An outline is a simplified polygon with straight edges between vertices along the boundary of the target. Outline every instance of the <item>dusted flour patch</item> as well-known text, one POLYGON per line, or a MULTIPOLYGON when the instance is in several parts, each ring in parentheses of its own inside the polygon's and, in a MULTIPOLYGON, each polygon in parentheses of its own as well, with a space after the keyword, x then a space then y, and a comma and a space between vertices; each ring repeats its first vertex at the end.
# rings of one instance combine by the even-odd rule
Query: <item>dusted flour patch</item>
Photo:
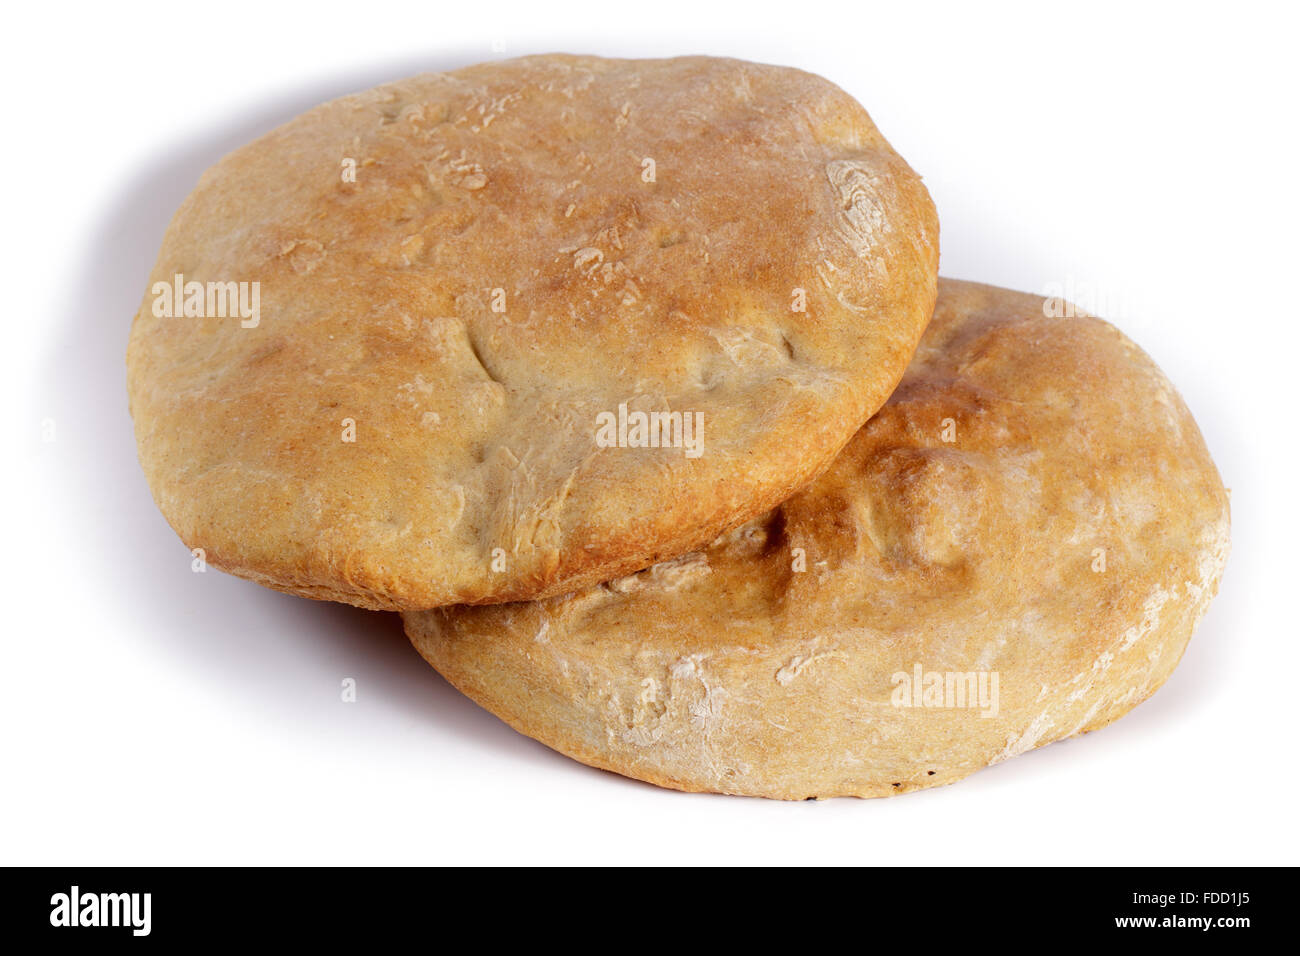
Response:
POLYGON ((206 173, 171 222, 131 334, 127 378, 141 462, 158 505, 181 538, 214 566, 292 593, 390 610, 526 600, 572 592, 692 551, 773 507, 821 472, 896 385, 934 307, 938 224, 926 190, 853 99, 826 80, 797 70, 708 57, 632 61, 551 54, 419 76, 321 105, 223 159, 206 173))
POLYGON ((1144 700, 1168 678, 1217 586, 1228 550, 1228 499, 1192 417, 1147 356, 1109 324, 1083 315, 1050 316, 1039 297, 943 279, 936 313, 900 386, 820 478, 770 512, 719 538, 700 552, 573 595, 503 608, 456 608, 404 615, 415 647, 457 687, 521 731, 586 763, 670 787, 782 798, 890 795, 953 781, 1049 742, 1104 726, 1144 700), (535 652, 539 632, 546 633, 545 653, 535 652))

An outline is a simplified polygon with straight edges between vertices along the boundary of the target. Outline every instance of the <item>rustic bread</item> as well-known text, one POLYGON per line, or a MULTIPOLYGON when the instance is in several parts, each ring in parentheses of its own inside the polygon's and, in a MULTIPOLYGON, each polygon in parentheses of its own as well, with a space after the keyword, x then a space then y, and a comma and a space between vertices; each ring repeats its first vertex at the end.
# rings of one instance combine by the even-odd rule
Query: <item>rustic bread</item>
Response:
POLYGON ((420 653, 460 690, 522 732, 586 763, 671 788, 783 798, 889 795, 946 783, 1037 746, 1104 726, 1143 701, 1169 677, 1218 584, 1228 549, 1228 499, 1195 422, 1168 380, 1139 348, 1106 322, 1088 317, 1060 318, 1039 297, 942 279, 937 312, 898 390, 820 479, 766 515, 718 538, 704 550, 580 592, 537 602, 406 614, 407 631, 420 653))
POLYGON ((926 190, 853 99, 824 79, 796 70, 707 57, 630 61, 551 54, 417 77, 321 105, 222 160, 206 174, 171 222, 132 331, 128 357, 129 392, 142 465, 159 507, 181 538, 214 566, 294 594, 391 609, 528 599, 576 590, 681 554, 770 509, 821 472, 898 383, 933 307, 938 256, 936 215, 926 190), (245 311, 222 303, 223 283, 246 283, 245 311), (637 415, 654 413, 664 433, 644 434, 637 415))

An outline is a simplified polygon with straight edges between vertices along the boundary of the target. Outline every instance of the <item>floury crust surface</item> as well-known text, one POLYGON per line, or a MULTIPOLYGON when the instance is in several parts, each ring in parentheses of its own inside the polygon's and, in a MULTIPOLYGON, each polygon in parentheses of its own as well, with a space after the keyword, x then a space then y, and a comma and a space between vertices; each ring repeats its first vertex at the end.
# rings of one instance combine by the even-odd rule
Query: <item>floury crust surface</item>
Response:
POLYGON ((934 304, 938 249, 935 209, 919 179, 887 144, 860 105, 828 81, 801 71, 715 58, 626 61, 552 54, 421 76, 321 105, 224 159, 206 173, 171 223, 130 338, 127 378, 141 462, 158 505, 179 536, 214 566, 291 593, 389 610, 527 599, 572 591, 677 556, 770 509, 822 471, 901 378, 934 304), (153 288, 179 275, 187 282, 260 282, 258 319, 156 316, 153 288), (703 421, 698 449, 605 447, 597 441, 597 419, 628 412, 674 412, 703 421))
POLYGON ((789 799, 843 795, 884 796, 947 783, 1040 745, 1104 726, 1152 694, 1172 672, 1217 586, 1228 549, 1228 498, 1196 425, 1169 381, 1137 346, 1106 322, 1088 317, 1052 318, 1040 297, 942 279, 937 312, 899 388, 821 478, 774 510, 695 553, 575 594, 539 602, 406 614, 407 632, 421 654, 460 690, 522 732, 586 763, 668 787, 789 799), (975 678, 966 706, 947 685, 948 674, 975 678), (944 675, 942 691, 932 694, 932 674, 944 675))

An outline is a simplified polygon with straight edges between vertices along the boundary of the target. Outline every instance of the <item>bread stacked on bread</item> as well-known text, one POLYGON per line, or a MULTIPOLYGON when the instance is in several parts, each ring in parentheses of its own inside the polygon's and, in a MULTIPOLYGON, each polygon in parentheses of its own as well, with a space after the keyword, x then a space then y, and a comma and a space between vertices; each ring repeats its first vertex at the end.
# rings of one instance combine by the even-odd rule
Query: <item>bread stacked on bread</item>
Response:
POLYGON ((1148 696, 1170 675, 1217 585, 1228 548, 1228 499, 1195 424, 1170 383, 1134 344, 1102 320, 1052 309, 1038 297, 938 278, 938 221, 925 187, 850 96, 804 71, 705 57, 641 61, 541 55, 414 78, 319 106, 217 163, 171 223, 130 338, 127 376, 140 458, 159 507, 185 543, 217 567, 289 593, 402 612, 415 648, 458 688, 522 732, 587 763, 674 788, 786 798, 886 795, 952 781, 1002 758, 1109 723, 1148 696))

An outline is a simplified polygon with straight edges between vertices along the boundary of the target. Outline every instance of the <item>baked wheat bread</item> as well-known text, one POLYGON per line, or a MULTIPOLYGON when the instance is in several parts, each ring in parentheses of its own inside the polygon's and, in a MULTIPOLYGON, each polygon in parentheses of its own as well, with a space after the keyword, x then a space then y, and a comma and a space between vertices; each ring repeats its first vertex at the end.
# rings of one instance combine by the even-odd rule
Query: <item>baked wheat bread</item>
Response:
POLYGON ((407 632, 421 654, 460 690, 519 730, 585 763, 672 788, 793 799, 842 795, 883 796, 944 784, 1037 746, 1104 726, 1146 699, 1169 677, 1217 586, 1228 549, 1228 499, 1196 425, 1174 388, 1144 353, 1111 325, 1094 318, 1051 318, 1038 297, 941 279, 938 309, 899 388, 820 479, 766 515, 718 538, 704 550, 577 593, 538 602, 406 614, 407 632))
POLYGON ((170 224, 128 345, 129 392, 141 462, 159 507, 182 539, 214 566, 288 592, 388 610, 527 599, 574 591, 691 550, 775 506, 822 471, 898 382, 934 306, 938 224, 926 190, 853 99, 824 79, 796 70, 707 57, 629 61, 552 54, 421 76, 321 105, 223 159, 205 175, 170 224), (648 435, 636 416, 659 412, 648 435))

